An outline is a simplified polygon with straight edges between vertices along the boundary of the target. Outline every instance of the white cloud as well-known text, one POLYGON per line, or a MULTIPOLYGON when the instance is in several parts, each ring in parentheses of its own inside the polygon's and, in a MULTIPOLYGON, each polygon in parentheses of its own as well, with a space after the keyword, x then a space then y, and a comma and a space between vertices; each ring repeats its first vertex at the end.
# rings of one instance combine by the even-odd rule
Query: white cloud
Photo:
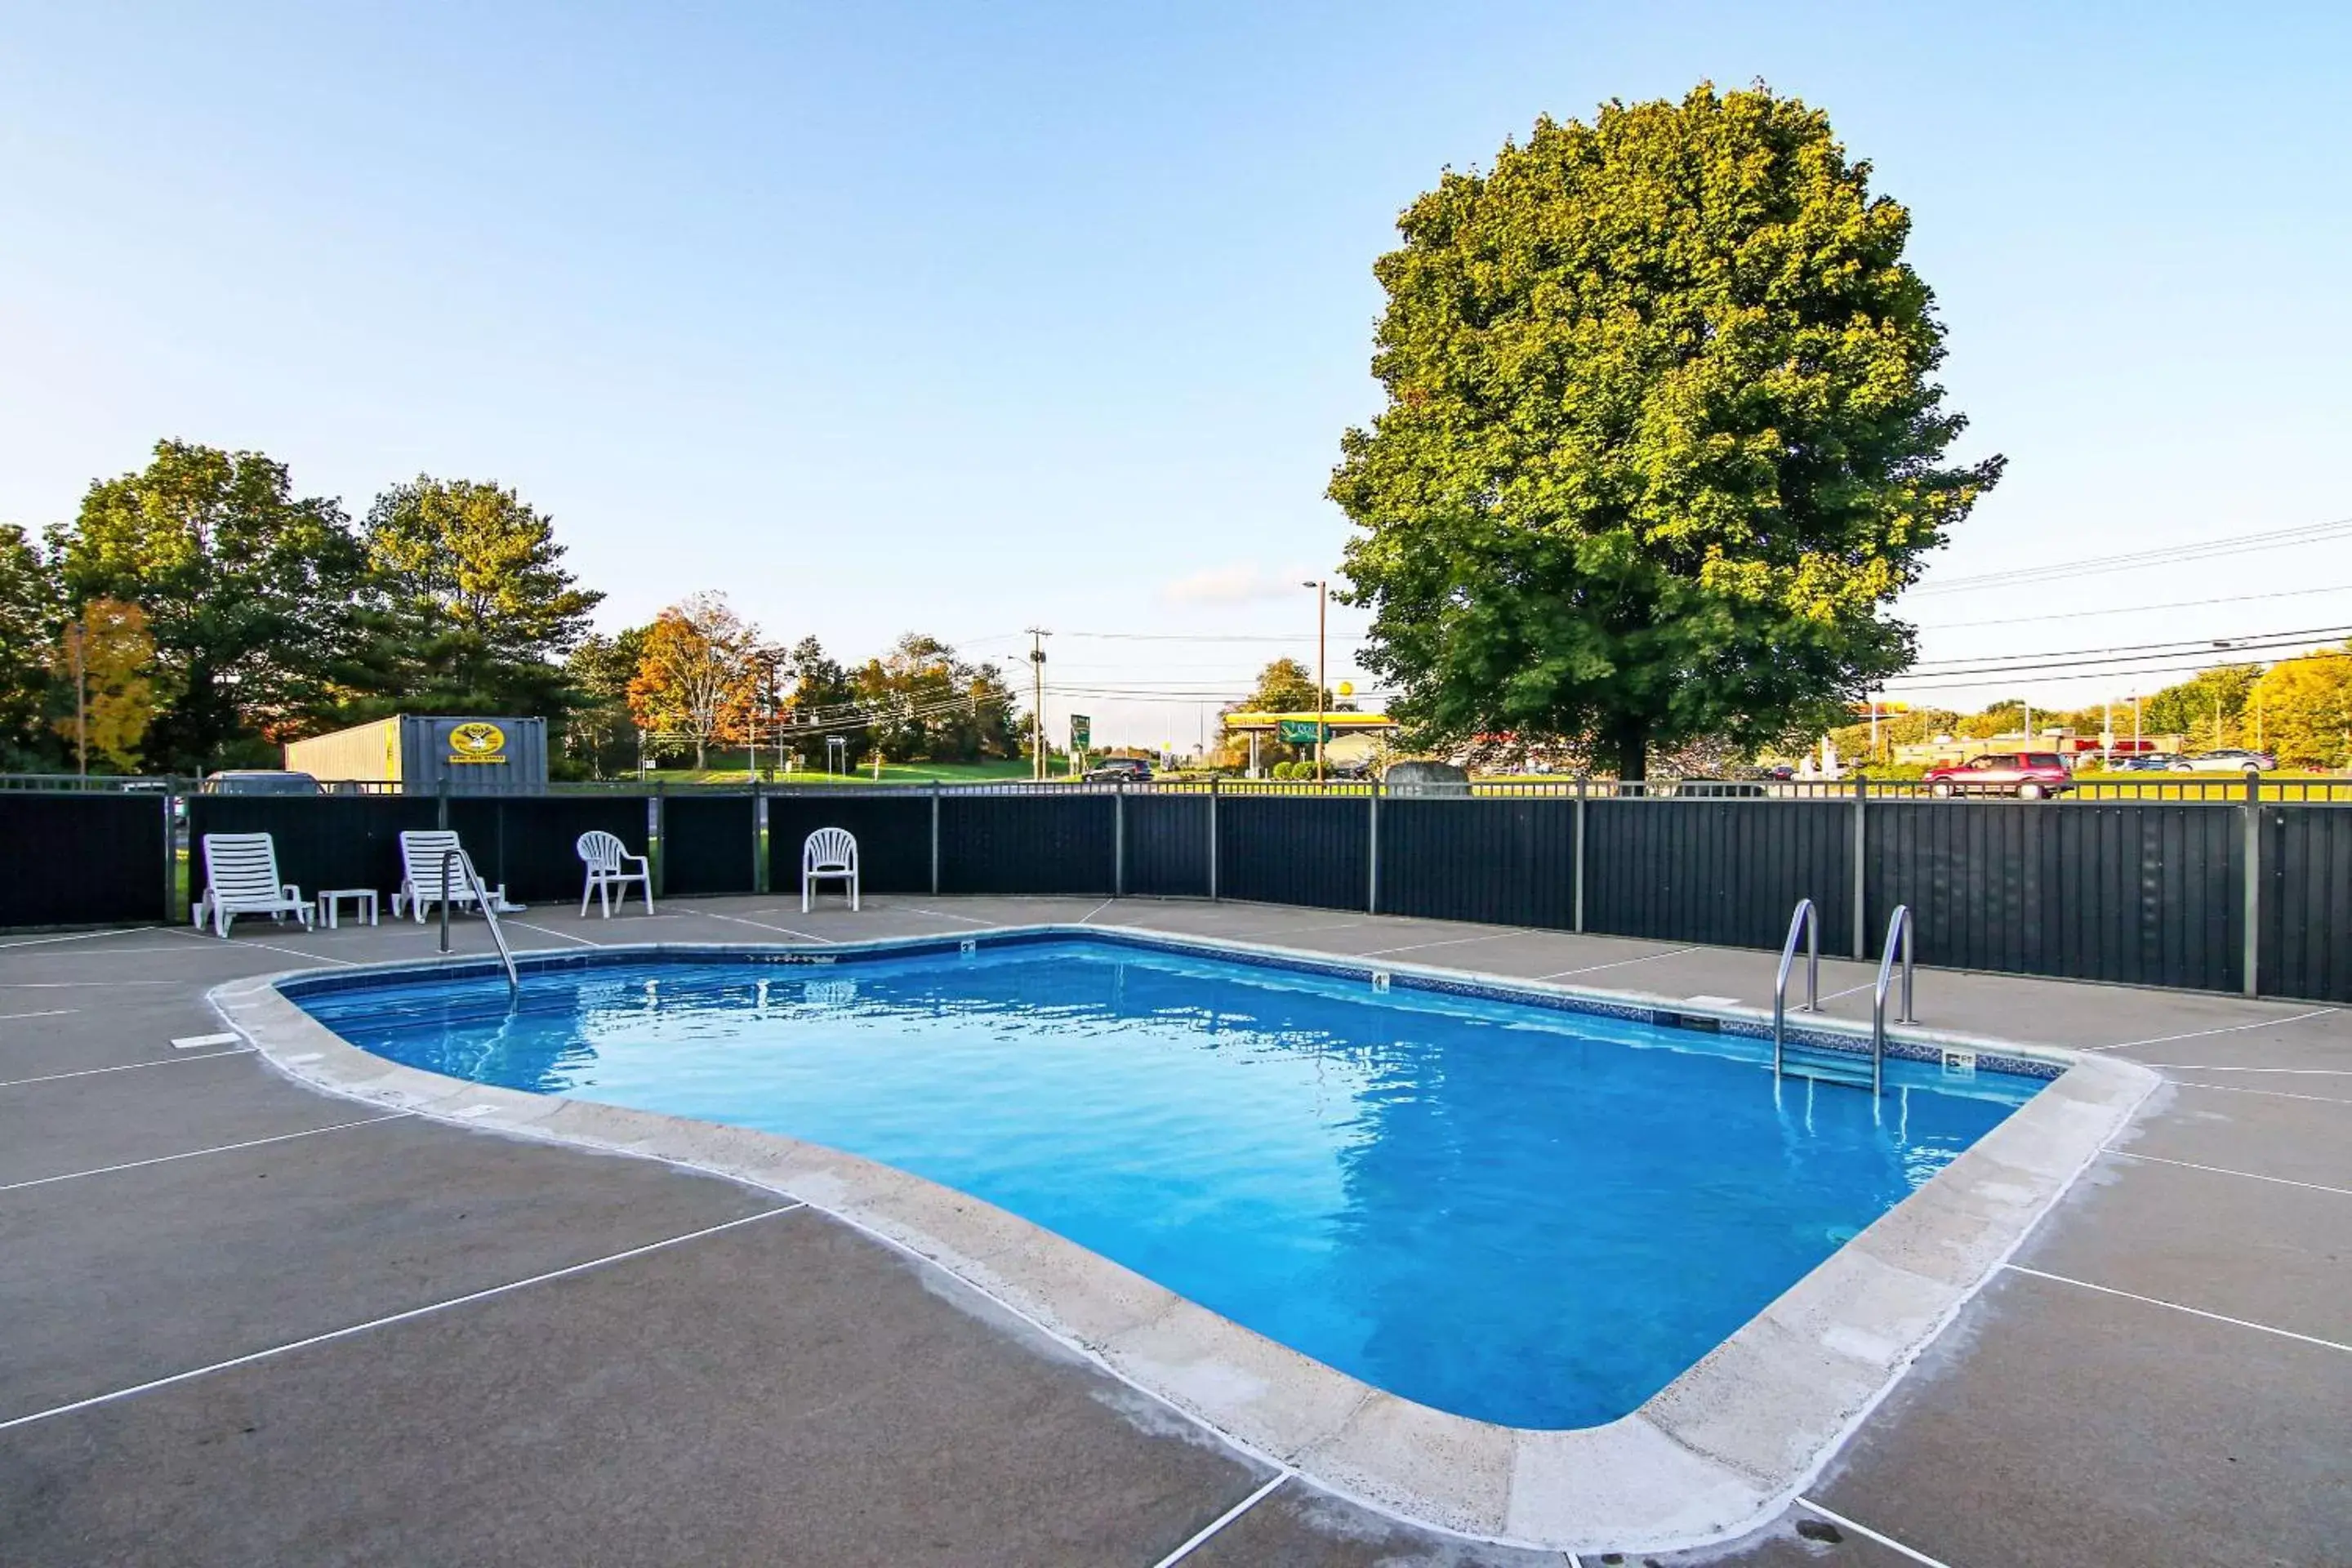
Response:
POLYGON ((1234 605, 1289 598, 1301 593, 1300 584, 1313 574, 1302 570, 1268 573, 1253 562, 1206 569, 1169 583, 1162 587, 1162 596, 1172 603, 1196 605, 1234 605))

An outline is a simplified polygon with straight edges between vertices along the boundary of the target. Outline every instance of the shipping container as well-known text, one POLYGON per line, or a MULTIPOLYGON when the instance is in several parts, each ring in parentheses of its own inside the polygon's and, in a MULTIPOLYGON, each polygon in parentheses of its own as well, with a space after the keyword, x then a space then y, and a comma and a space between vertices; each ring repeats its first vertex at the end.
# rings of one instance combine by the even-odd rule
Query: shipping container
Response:
POLYGON ((408 793, 436 794, 445 783, 452 795, 505 793, 543 787, 549 778, 544 719, 402 715, 286 744, 286 768, 311 774, 331 789, 339 782, 399 785, 408 793))

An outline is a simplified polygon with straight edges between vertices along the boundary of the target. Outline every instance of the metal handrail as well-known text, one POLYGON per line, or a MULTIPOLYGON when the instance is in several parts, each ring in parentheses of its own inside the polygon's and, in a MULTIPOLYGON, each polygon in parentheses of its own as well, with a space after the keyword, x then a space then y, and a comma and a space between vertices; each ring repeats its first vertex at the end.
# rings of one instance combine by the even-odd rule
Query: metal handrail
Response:
POLYGON ((1906 905, 1897 905, 1890 920, 1874 990, 1873 1037, 1873 1086, 1875 1092, 1883 1085, 1883 1063, 1885 1048, 1885 1006, 1899 939, 1902 956, 1902 995, 1898 1022, 1916 1022, 1913 1007, 1914 978, 1914 921, 1906 905))
POLYGON ((478 873, 464 859, 461 848, 451 847, 442 856, 439 938, 440 952, 451 952, 449 930, 453 868, 462 865, 491 933, 509 985, 510 994, 519 995, 519 977, 516 966, 485 886, 478 873))
POLYGON ((1777 1079, 1782 1073, 1786 994, 1800 933, 1808 937, 1808 1000, 1800 1011, 1818 1012, 1819 927, 1818 915, 1812 900, 1808 898, 1798 901, 1782 949, 1775 980, 1773 1018, 1774 1072, 1777 1079))

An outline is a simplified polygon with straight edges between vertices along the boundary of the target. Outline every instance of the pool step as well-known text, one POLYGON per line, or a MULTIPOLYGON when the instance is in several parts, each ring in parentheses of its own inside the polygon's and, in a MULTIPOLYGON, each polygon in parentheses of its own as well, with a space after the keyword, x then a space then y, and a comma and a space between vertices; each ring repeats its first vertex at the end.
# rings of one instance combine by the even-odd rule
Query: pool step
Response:
POLYGON ((1868 1089, 1873 1087, 1873 1064, 1869 1055, 1804 1045, 1790 1040, 1782 1051, 1782 1071, 1786 1076, 1805 1078, 1868 1089))

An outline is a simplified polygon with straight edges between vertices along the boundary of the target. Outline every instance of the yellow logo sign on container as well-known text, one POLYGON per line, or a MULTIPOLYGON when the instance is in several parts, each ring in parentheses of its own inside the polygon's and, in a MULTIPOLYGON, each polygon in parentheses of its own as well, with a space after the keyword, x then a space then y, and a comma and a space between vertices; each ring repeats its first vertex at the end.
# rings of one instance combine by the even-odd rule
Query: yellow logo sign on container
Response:
POLYGON ((469 721, 454 726, 448 735, 450 749, 449 762, 453 763, 501 763, 506 762, 504 731, 498 725, 482 721, 469 721))

